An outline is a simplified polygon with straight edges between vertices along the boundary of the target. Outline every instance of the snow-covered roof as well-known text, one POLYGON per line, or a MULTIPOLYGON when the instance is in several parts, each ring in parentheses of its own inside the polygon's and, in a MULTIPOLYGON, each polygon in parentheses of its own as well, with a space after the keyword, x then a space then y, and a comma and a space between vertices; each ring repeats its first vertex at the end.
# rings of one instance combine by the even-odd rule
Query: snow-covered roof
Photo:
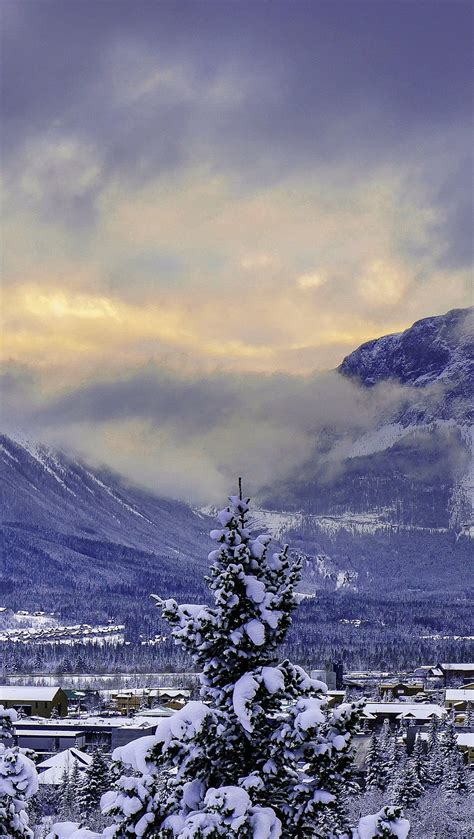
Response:
POLYGON ((437 706, 433 711, 433 707, 427 708, 427 706, 417 706, 416 708, 405 711, 397 715, 397 719, 401 719, 414 718, 420 720, 430 719, 433 716, 441 717, 446 713, 445 710, 437 706))
POLYGON ((150 690, 149 694, 151 697, 156 696, 160 697, 165 695, 173 697, 178 696, 189 697, 192 692, 188 689, 159 688, 150 690))
POLYGON ((388 703, 369 703, 365 704, 365 709, 368 713, 378 715, 389 714, 397 714, 404 717, 408 715, 412 715, 418 718, 427 718, 432 715, 442 716, 447 712, 438 705, 434 704, 400 702, 388 703))
POLYGON ((140 710, 139 716, 132 717, 135 723, 139 722, 143 722, 143 717, 150 725, 150 720, 147 718, 153 718, 168 717, 173 715, 175 711, 165 706, 161 706, 157 708, 140 710))
POLYGON ((19 737, 49 737, 74 738, 79 734, 83 734, 84 732, 50 729, 52 730, 44 729, 35 729, 22 729, 17 732, 19 737))
POLYGON ((446 701, 455 701, 468 702, 470 701, 474 703, 474 688, 468 689, 447 689, 445 696, 446 701))
POLYGON ((458 746, 465 746, 469 748, 474 748, 474 732, 465 732, 457 734, 457 740, 458 746))
MULTIPOLYGON (((84 770, 90 764, 92 759, 86 754, 75 749, 68 749, 59 753, 49 760, 56 758, 56 762, 52 764, 37 776, 40 784, 53 785, 59 785, 63 783, 65 770, 70 775, 74 769, 74 765, 77 764, 79 770, 84 770)), ((46 763, 39 764, 39 768, 46 763)))
POLYGON ((63 768, 67 760, 77 760, 78 763, 88 767, 92 762, 92 757, 88 754, 76 748, 72 747, 52 756, 44 760, 37 764, 37 768, 49 768, 55 766, 60 766, 63 768))
POLYGON ((48 687, 40 686, 8 686, 0 685, 0 703, 2 700, 11 701, 52 701, 60 689, 59 686, 48 687))
MULTIPOLYGON (((35 727, 42 730, 57 730, 60 728, 65 730, 68 728, 83 730, 86 728, 114 728, 137 727, 136 718, 127 718, 121 715, 111 717, 69 717, 56 720, 40 718, 36 719, 20 720, 16 725, 18 733, 21 733, 24 725, 32 729, 35 727)), ((150 720, 148 725, 153 725, 150 720)))
POLYGON ((439 666, 443 669, 441 670, 462 671, 470 671, 474 672, 474 663, 443 663, 439 666))

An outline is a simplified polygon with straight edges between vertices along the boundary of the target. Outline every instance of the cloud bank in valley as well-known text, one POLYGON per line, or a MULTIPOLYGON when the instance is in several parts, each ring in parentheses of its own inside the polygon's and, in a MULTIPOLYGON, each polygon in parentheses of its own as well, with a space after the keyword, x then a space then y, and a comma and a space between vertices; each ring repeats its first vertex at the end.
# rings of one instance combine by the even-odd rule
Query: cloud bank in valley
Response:
POLYGON ((382 422, 391 420, 399 407, 421 400, 419 394, 396 384, 383 384, 368 391, 335 371, 311 375, 214 373, 199 377, 180 374, 153 364, 67 389, 61 385, 48 393, 41 375, 21 367, 4 369, 3 390, 6 396, 4 415, 7 430, 14 435, 19 432, 76 454, 91 463, 116 469, 127 478, 156 492, 198 503, 217 501, 230 490, 238 474, 245 476, 249 492, 254 494, 266 486, 296 474, 299 468, 311 461, 315 467, 332 474, 339 468, 353 441, 382 422))

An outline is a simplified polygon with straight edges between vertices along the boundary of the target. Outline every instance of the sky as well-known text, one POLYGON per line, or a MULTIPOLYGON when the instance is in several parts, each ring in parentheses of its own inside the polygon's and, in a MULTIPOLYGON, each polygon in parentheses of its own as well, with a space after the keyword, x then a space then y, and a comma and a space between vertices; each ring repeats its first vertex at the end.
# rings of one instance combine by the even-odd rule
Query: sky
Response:
POLYGON ((354 393, 341 394, 329 371, 363 341, 405 328, 420 318, 470 304, 472 247, 472 4, 463 0, 299 0, 198 2, 2 0, 2 20, 2 353, 5 423, 118 468, 134 480, 171 494, 201 498, 223 490, 233 469, 246 468, 256 485, 283 475, 307 457, 310 436, 328 417, 321 404, 332 404, 334 420, 354 405, 354 393), (315 422, 299 421, 309 411, 315 422))

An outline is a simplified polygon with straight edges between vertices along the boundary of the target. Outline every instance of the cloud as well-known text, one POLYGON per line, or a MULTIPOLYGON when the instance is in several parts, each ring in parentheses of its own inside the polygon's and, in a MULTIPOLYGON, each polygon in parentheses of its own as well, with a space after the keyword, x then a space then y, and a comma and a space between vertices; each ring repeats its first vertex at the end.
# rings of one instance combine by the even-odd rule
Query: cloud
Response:
POLYGON ((6 408, 4 420, 8 432, 32 434, 36 438, 76 453, 90 463, 112 467, 133 481, 160 493, 198 503, 216 501, 225 494, 237 475, 245 475, 249 491, 253 494, 295 473, 309 464, 323 476, 338 471, 353 441, 372 428, 392 418, 400 406, 420 401, 420 394, 394 384, 385 384, 368 391, 335 372, 310 376, 215 373, 203 376, 178 374, 153 363, 72 387, 59 380, 52 391, 48 374, 35 373, 15 365, 6 367, 6 408))

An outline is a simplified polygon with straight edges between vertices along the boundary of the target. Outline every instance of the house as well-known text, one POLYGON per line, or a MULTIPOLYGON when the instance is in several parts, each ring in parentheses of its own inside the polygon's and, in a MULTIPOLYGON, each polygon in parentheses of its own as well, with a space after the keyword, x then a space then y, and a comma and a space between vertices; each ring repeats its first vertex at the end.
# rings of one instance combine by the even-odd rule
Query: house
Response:
POLYGON ((437 665, 442 672, 445 686, 456 686, 473 681, 474 677, 474 663, 444 663, 437 665))
POLYGON ((36 727, 32 728, 21 729, 16 735, 17 743, 21 748, 31 749, 40 754, 49 753, 49 754, 73 748, 83 748, 86 744, 86 734, 82 731, 67 729, 65 730, 51 727, 45 728, 36 727))
POLYGON ((115 693, 112 696, 112 702, 113 706, 120 714, 125 715, 135 712, 143 705, 148 706, 148 694, 143 690, 138 691, 128 690, 115 693))
POLYGON ((339 705, 345 701, 346 694, 346 690, 330 690, 326 695, 329 710, 330 709, 339 705))
POLYGON ((64 691, 58 686, 49 687, 39 686, 12 686, 0 685, 0 704, 7 708, 13 708, 26 716, 36 716, 49 718, 53 715, 63 717, 67 716, 68 706, 68 700, 64 691))
MULTIPOLYGON (((89 747, 100 746, 103 750, 111 752, 117 747, 143 736, 155 734, 156 722, 152 717, 148 719, 139 718, 125 719, 120 714, 113 717, 99 717, 95 716, 75 718, 69 718, 61 721, 61 731, 70 734, 70 738, 67 742, 63 739, 57 743, 58 749, 77 746, 83 741, 74 740, 78 735, 85 736, 85 745, 89 747)), ((25 731, 34 732, 39 737, 43 736, 51 738, 48 744, 53 745, 53 737, 58 735, 59 727, 51 721, 36 719, 38 720, 20 720, 16 725, 17 737, 20 738, 25 731)), ((54 751, 54 748, 44 750, 54 751)))
POLYGON ((39 784, 58 786, 64 782, 65 772, 70 776, 76 763, 80 772, 83 772, 92 762, 92 757, 76 748, 69 748, 44 760, 37 765, 39 784))
POLYGON ((179 707, 186 703, 190 699, 191 693, 189 689, 158 688, 150 690, 149 694, 151 702, 157 702, 160 704, 166 705, 170 704, 179 707))
POLYGON ((419 703, 397 702, 377 703, 367 702, 364 707, 362 718, 368 720, 368 724, 370 728, 376 728, 383 724, 384 719, 388 719, 390 723, 399 725, 400 720, 412 720, 419 723, 426 723, 434 716, 441 718, 446 715, 446 710, 438 705, 425 703, 419 703))
POLYGON ((400 697, 401 695, 410 697, 424 692, 424 685, 422 681, 410 682, 405 682, 394 680, 387 682, 382 682, 379 687, 381 696, 384 700, 390 695, 394 698, 400 697))
POLYGON ((317 680, 326 684, 328 688, 332 690, 336 690, 336 672, 331 669, 318 669, 316 670, 311 670, 310 674, 311 678, 317 680))
POLYGON ((474 707, 474 686, 467 686, 462 689, 446 689, 445 694, 445 705, 446 709, 457 711, 466 711, 469 703, 474 707))
POLYGON ((467 755, 467 762, 470 766, 474 764, 474 732, 462 732, 457 735, 457 744, 461 752, 467 755))

